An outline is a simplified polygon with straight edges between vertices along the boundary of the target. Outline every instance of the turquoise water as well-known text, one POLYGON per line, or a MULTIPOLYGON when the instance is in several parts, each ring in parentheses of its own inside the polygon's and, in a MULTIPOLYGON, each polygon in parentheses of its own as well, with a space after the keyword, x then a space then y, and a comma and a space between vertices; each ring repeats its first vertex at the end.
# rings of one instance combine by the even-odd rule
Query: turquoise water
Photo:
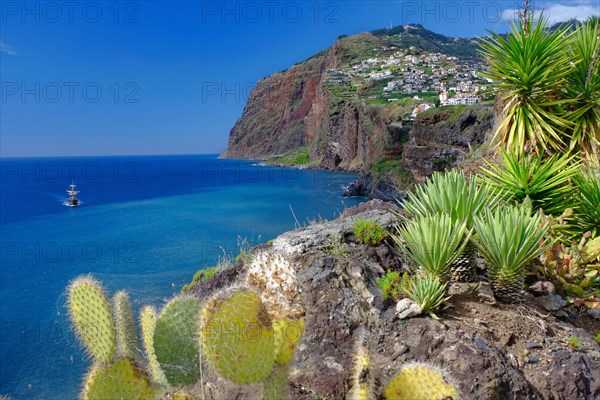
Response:
POLYGON ((123 288, 129 292, 136 311, 144 304, 160 306, 190 280, 196 269, 215 264, 224 253, 233 258, 238 252, 238 236, 253 244, 267 241, 296 225, 290 206, 301 224, 320 217, 331 219, 345 208, 363 200, 340 198, 344 186, 355 178, 350 174, 254 166, 252 161, 220 160, 213 156, 162 156, 158 157, 129 157, 21 159, 2 159, 2 181, 0 203, 1 232, 0 305, 1 334, 0 341, 0 395, 7 394, 14 399, 76 399, 83 375, 90 364, 74 337, 66 317, 65 288, 76 275, 91 273, 111 291, 123 288), (77 208, 65 207, 67 183, 75 179, 83 205, 77 208))

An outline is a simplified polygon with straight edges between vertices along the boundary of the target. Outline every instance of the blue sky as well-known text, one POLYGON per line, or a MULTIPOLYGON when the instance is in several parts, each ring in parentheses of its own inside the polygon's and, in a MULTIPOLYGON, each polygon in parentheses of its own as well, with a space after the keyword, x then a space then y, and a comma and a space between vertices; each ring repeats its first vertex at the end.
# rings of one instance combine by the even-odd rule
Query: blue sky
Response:
MULTIPOLYGON (((217 153, 225 149, 229 131, 241 114, 249 91, 256 81, 302 60, 331 45, 339 34, 352 34, 394 25, 421 23, 428 29, 451 36, 485 35, 486 29, 505 32, 518 1, 291 1, 284 0, 239 2, 207 1, 48 1, 2 1, 0 5, 0 156, 34 156, 217 153)), ((537 7, 544 9, 556 21, 599 14, 598 1, 537 1, 537 7)))

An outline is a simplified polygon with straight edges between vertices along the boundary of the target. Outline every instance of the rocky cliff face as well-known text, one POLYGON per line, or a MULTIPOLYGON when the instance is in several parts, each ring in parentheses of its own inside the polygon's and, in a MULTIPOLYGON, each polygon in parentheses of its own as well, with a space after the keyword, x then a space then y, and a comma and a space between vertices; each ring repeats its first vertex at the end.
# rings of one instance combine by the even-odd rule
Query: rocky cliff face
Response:
POLYGON ((468 154, 470 146, 476 147, 482 144, 493 130, 494 120, 492 106, 487 106, 477 105, 477 106, 454 109, 450 108, 444 108, 432 113, 427 113, 417 118, 409 134, 409 142, 403 147, 402 158, 402 166, 417 178, 426 177, 437 171, 454 167, 462 162, 468 154))
MULTIPOLYGON (((224 156, 231 158, 265 158, 283 154, 302 146, 308 146, 311 161, 317 166, 325 169, 360 170, 363 166, 368 165, 382 152, 382 147, 388 133, 386 127, 391 121, 373 108, 350 101, 334 99, 330 96, 325 86, 327 71, 338 67, 342 53, 341 41, 337 41, 331 48, 316 56, 283 72, 276 73, 259 81, 251 92, 242 115, 230 132, 229 143, 224 156)), ((361 35, 372 37, 373 35, 366 33, 361 35)))

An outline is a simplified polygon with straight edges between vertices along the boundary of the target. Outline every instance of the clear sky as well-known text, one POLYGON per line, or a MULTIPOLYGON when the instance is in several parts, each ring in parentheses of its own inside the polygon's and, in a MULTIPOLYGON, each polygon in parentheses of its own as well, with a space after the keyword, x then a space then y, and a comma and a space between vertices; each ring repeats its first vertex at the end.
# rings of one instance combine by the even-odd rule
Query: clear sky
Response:
MULTIPOLYGON (((229 131, 241 114, 249 91, 256 81, 302 60, 331 45, 340 34, 351 34, 402 24, 421 23, 428 29, 450 36, 484 35, 487 29, 505 33, 518 1, 249 1, 69 1, 1 1, 0 6, 0 156, 95 155, 218 153, 225 149, 229 131)), ((598 0, 536 1, 554 21, 600 14, 598 0)))

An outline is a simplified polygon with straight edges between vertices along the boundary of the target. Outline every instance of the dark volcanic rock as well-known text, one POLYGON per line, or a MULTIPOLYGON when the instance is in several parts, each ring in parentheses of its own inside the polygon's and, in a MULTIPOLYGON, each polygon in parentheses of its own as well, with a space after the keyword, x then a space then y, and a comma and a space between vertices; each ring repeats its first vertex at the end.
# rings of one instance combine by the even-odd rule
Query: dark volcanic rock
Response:
POLYGON ((399 189, 397 184, 387 178, 376 179, 370 174, 363 172, 356 181, 352 182, 341 196, 346 197, 367 196, 371 199, 377 199, 385 201, 396 201, 404 199, 407 197, 405 193, 399 189))
POLYGON ((491 108, 481 105, 466 108, 460 115, 454 115, 455 109, 450 107, 437 110, 433 113, 428 113, 417 118, 409 134, 410 141, 404 148, 402 159, 402 164, 404 168, 412 172, 415 177, 429 176, 434 172, 454 167, 464 160, 469 150, 469 145, 476 146, 482 144, 492 131, 494 124, 493 112, 491 108))

